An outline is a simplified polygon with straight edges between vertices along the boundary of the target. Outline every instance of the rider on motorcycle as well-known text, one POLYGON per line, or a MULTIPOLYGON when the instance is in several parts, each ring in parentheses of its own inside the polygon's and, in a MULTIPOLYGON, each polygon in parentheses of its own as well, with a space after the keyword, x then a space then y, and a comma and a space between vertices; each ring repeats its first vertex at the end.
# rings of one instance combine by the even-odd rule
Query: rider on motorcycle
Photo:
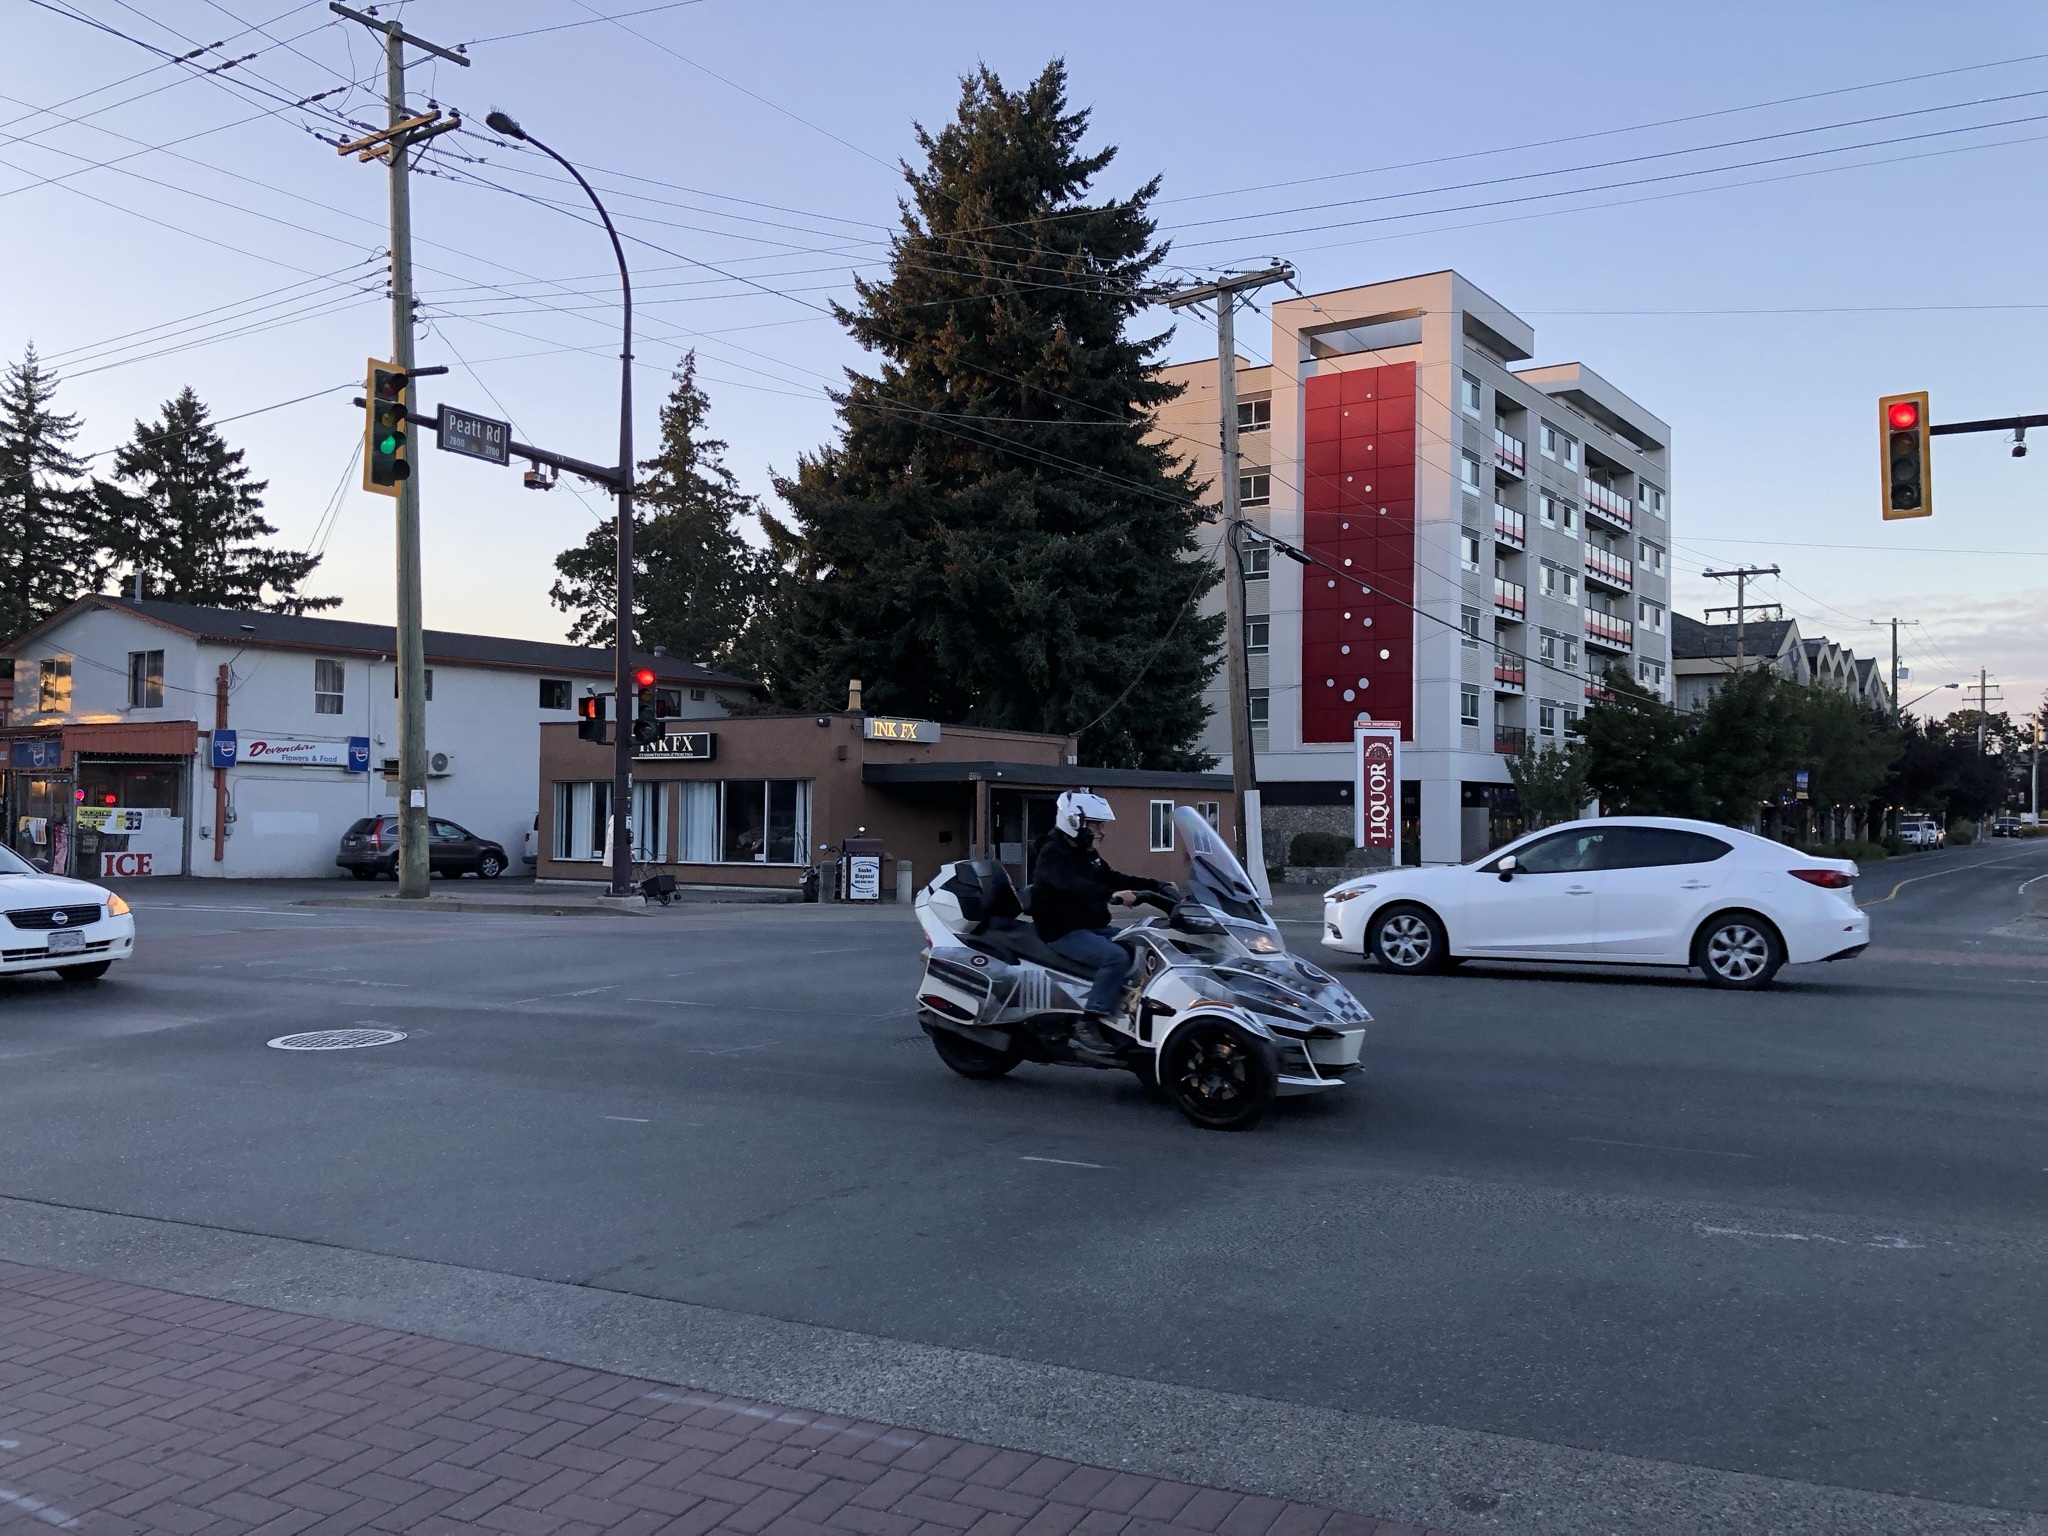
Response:
POLYGON ((1034 858, 1031 915, 1040 937, 1061 956, 1096 968, 1081 1020, 1073 1028, 1074 1045, 1099 1054, 1113 1054, 1117 1047, 1101 1028, 1119 998, 1134 959, 1129 951, 1112 942, 1109 902, 1134 906, 1138 891, 1164 891, 1164 883, 1114 871, 1095 850, 1096 825, 1115 821, 1113 810, 1101 796, 1074 790, 1059 796, 1054 829, 1041 841, 1034 858))

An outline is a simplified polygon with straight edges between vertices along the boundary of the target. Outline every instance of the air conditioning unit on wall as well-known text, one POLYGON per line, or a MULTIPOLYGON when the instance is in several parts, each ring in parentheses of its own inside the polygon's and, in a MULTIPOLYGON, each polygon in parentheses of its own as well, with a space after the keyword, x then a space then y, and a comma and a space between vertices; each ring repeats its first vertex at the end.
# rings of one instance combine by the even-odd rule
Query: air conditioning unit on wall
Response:
POLYGON ((430 751, 428 758, 428 774, 429 778, 447 777, 453 773, 455 760, 453 754, 439 751, 430 751))

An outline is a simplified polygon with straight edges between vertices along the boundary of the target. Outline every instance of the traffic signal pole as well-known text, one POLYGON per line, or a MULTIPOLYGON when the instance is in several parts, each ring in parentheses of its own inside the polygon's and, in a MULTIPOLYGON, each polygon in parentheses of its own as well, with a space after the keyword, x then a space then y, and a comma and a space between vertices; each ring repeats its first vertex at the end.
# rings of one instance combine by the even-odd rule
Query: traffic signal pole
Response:
MULTIPOLYGON (((425 679, 417 453, 406 456, 410 470, 396 486, 396 665, 399 701, 399 845, 397 872, 400 899, 425 899, 430 891, 425 723, 425 679)), ((409 34, 395 21, 387 22, 332 2, 329 10, 385 35, 389 135, 380 146, 363 141, 365 159, 383 156, 389 160, 392 285, 392 361, 410 382, 415 363, 408 178, 410 150, 423 139, 457 124, 451 121, 426 132, 408 134, 402 131, 411 122, 405 103, 405 46, 409 43, 466 68, 469 60, 409 34)))

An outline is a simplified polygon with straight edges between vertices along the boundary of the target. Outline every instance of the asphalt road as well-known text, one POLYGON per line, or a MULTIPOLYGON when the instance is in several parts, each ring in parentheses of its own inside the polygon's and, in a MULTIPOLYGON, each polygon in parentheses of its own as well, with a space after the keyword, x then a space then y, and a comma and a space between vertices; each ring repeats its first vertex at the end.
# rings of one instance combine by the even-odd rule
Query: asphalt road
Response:
MULTIPOLYGON (((2048 1513, 2048 1053, 2048 938, 1993 933, 2021 911, 2020 882, 2048 872, 2048 841, 1935 853, 1877 866, 1858 893, 1875 918, 1872 950, 1853 962, 1788 970, 1772 993, 1721 994, 1683 976, 1475 965, 1437 979, 1336 967, 1376 1015, 1362 1086, 1282 1108, 1249 1136, 1197 1132, 1126 1076, 1027 1067, 1001 1083, 968 1083, 942 1069, 911 1018, 918 937, 906 911, 698 907, 647 919, 423 917, 309 910, 224 885, 136 893, 142 954, 95 989, 0 981, 0 1202, 133 1217, 674 1301, 1019 1362, 1547 1446, 2018 1512, 2048 1513), (408 1032, 395 1047, 317 1055, 264 1049, 273 1034, 360 1022, 408 1032)), ((1548 1492, 1551 1525, 1516 1511, 1534 1493, 1468 1467, 1459 1505, 1472 1529, 1714 1529, 1711 1488, 1645 1526, 1589 1488, 1548 1492)), ((995 1428, 1026 1444, 1056 1403, 995 1428)), ((1192 1455, 1209 1432, 1197 1414, 1174 1431, 1192 1455)), ((1313 920, 1290 929, 1315 954, 1313 920)))

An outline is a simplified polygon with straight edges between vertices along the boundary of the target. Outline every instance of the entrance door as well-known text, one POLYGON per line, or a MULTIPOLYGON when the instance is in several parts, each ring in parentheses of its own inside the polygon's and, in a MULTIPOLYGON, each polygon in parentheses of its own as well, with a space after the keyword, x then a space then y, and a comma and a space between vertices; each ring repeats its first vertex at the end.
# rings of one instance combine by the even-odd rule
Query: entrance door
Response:
POLYGON ((1021 888, 1029 884, 1034 852, 1040 840, 1053 829, 1058 796, 1048 792, 1017 789, 995 789, 990 791, 991 854, 1008 869, 1014 883, 1021 888))
POLYGON ((75 767, 77 792, 75 872, 88 879, 183 874, 185 853, 186 760, 165 757, 160 759, 80 760, 75 767))

